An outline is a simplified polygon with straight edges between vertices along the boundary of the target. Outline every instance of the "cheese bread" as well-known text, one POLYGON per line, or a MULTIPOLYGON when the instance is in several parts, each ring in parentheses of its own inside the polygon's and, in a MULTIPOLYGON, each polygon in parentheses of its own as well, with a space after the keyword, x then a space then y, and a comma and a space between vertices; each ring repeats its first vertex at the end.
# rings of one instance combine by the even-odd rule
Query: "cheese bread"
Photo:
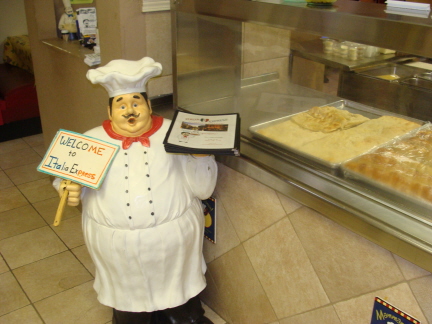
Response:
POLYGON ((383 144, 396 137, 405 134, 414 129, 419 127, 419 124, 400 118, 392 116, 383 116, 379 118, 369 120, 355 127, 345 130, 340 130, 333 132, 327 137, 307 143, 301 149, 301 151, 332 163, 340 163, 355 157, 368 151, 379 145, 383 144))
POLYGON ((370 119, 359 114, 350 113, 349 111, 340 109, 330 106, 324 106, 322 107, 314 107, 307 111, 295 115, 291 118, 295 123, 304 128, 312 131, 331 132, 341 129, 349 129, 370 119))

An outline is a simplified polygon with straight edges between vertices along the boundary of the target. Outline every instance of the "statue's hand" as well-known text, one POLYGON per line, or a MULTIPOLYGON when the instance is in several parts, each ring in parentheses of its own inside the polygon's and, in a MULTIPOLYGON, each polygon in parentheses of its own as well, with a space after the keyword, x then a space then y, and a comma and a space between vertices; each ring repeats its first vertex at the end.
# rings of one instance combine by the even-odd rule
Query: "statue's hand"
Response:
POLYGON ((72 182, 68 184, 67 185, 67 180, 62 180, 60 185, 59 192, 60 197, 62 196, 65 190, 68 190, 68 197, 67 201, 69 206, 78 206, 80 202, 81 190, 82 186, 76 183, 72 182))

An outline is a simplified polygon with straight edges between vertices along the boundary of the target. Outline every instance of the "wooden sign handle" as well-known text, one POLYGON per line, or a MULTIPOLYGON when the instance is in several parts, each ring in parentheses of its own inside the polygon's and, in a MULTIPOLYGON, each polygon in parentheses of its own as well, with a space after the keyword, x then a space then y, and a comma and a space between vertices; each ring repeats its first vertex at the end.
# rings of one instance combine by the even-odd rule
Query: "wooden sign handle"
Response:
MULTIPOLYGON (((63 215, 64 209, 66 205, 69 192, 69 191, 65 189, 61 197, 59 205, 56 212, 55 219, 53 225, 56 226, 60 225, 61 220, 63 215)), ((68 186, 71 182, 71 180, 67 180, 66 182, 66 186, 68 186)))

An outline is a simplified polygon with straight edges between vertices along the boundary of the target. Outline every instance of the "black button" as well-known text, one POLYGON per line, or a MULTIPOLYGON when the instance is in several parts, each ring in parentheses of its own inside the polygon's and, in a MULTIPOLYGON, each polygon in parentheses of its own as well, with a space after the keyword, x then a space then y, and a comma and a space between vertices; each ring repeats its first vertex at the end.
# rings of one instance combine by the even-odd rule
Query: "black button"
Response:
POLYGON ((125 167, 128 167, 128 164, 125 164, 125 167))
POLYGON ((128 193, 128 190, 124 191, 127 193, 128 193))
POLYGON ((125 152, 124 155, 127 155, 127 152, 125 152))
POLYGON ((148 188, 149 192, 151 189, 152 188, 148 188))
POLYGON ((145 165, 148 165, 148 162, 145 162, 145 165))
POLYGON ((151 205, 152 201, 152 200, 150 200, 149 202, 151 205))
POLYGON ((125 179, 128 179, 128 176, 125 176, 125 179))
POLYGON ((154 213, 154 212, 152 212, 151 214, 153 217, 154 213))
POLYGON ((129 219, 132 219, 131 215, 130 217, 129 215, 129 219))
POLYGON ((148 174, 145 176, 149 177, 151 175, 148 174))
POLYGON ((144 154, 147 154, 147 151, 144 151, 144 154))
POLYGON ((128 204, 127 202, 127 206, 130 206, 129 202, 128 204))

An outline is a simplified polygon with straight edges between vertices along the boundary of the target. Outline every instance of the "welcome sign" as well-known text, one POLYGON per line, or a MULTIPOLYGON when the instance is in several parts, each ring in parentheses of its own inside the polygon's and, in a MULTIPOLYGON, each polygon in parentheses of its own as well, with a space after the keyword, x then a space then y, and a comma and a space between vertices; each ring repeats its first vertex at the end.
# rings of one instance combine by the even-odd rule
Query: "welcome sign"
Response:
POLYGON ((57 177, 75 182, 94 189, 98 189, 102 183, 113 159, 117 153, 120 147, 117 145, 100 140, 89 136, 61 129, 57 133, 52 142, 37 170, 57 177))
POLYGON ((404 312, 393 306, 379 297, 375 297, 374 308, 372 314, 371 324, 421 324, 419 320, 416 319, 404 312))

